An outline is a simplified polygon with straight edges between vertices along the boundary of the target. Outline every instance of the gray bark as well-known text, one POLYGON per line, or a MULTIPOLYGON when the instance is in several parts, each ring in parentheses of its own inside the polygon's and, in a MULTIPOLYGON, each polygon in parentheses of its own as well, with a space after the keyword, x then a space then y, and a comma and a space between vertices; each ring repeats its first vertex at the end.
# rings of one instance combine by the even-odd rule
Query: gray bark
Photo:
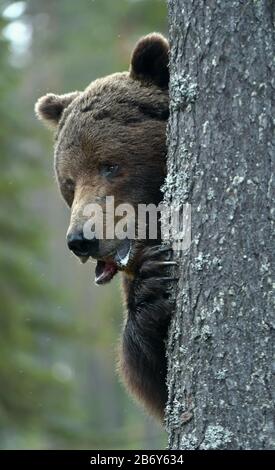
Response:
POLYGON ((175 254, 180 264, 180 279, 176 288, 176 311, 172 321, 168 346, 169 371, 168 376, 169 396, 166 418, 170 449, 274 449, 272 386, 272 346, 274 342, 274 319, 272 307, 272 244, 274 213, 272 206, 272 178, 274 167, 274 146, 272 122, 272 98, 275 82, 275 76, 272 62, 274 55, 274 39, 273 34, 274 2, 266 0, 237 1, 168 0, 170 29, 171 59, 171 113, 168 132, 168 175, 165 187, 165 197, 169 204, 183 205, 188 202, 192 207, 192 244, 188 251, 175 254))

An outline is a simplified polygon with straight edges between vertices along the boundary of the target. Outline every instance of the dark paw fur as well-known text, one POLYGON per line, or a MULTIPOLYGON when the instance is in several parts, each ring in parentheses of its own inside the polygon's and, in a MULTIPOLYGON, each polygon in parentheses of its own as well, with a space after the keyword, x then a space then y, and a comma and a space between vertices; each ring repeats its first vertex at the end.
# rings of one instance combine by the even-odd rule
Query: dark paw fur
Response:
POLYGON ((147 247, 142 251, 134 278, 129 285, 128 300, 128 314, 123 336, 122 355, 122 364, 121 369, 130 390, 157 416, 162 420, 167 397, 166 374, 167 370, 166 345, 168 330, 174 305, 171 290, 174 284, 173 280, 177 278, 176 268, 177 264, 172 260, 172 251, 170 246, 157 245, 157 246, 147 247))
POLYGON ((168 245, 156 245, 144 249, 140 258, 138 269, 135 282, 135 294, 136 306, 144 305, 147 309, 150 305, 156 308, 157 304, 160 311, 165 310, 171 311, 171 291, 174 281, 178 279, 176 270, 177 264, 172 258, 172 248, 168 245))

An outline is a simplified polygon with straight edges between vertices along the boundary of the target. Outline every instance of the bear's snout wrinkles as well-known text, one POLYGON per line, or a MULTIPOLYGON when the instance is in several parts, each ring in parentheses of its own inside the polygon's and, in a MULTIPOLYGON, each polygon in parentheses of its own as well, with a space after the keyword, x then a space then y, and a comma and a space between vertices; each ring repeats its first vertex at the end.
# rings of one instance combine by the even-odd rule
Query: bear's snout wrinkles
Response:
POLYGON ((116 235, 116 225, 122 217, 115 215, 116 205, 114 196, 111 196, 115 204, 110 206, 106 203, 106 196, 98 196, 96 190, 96 184, 93 185, 93 178, 91 177, 90 181, 93 190, 89 191, 84 187, 78 186, 72 205, 71 214, 71 218, 67 233, 66 239, 69 250, 82 260, 82 258, 92 258, 96 260, 106 260, 110 261, 114 259, 122 243, 121 237, 116 235))

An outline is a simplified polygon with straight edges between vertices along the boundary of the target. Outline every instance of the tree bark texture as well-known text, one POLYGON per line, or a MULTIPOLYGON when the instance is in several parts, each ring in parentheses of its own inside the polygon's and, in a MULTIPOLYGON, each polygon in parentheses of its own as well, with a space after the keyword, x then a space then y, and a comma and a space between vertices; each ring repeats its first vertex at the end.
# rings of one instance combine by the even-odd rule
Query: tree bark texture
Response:
POLYGON ((190 202, 192 209, 192 242, 189 251, 175 253, 180 263, 180 277, 176 290, 176 311, 171 324, 168 346, 168 375, 169 397, 166 414, 170 449, 274 449, 272 383, 272 350, 274 342, 274 320, 272 304, 272 252, 272 243, 274 215, 274 140, 272 122, 272 100, 275 85, 274 62, 274 2, 266 0, 234 1, 168 0, 171 54, 170 59, 171 79, 170 83, 171 111, 168 133, 168 174, 165 186, 165 200, 177 207, 190 202))

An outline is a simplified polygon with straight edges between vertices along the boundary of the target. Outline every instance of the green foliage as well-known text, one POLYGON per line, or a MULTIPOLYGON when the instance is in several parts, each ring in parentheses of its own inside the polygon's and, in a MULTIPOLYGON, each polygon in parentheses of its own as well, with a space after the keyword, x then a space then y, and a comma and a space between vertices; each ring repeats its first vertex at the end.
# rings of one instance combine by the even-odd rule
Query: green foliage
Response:
MULTIPOLYGON (((2 441, 0 445, 4 446, 10 435, 19 436, 23 433, 27 434, 40 426, 43 420, 45 433, 62 434, 62 426, 56 426, 58 417, 62 417, 69 407, 69 388, 53 374, 52 359, 46 348, 46 338, 50 336, 54 343, 72 337, 72 326, 53 315, 58 297, 42 274, 43 258, 42 253, 45 246, 45 227, 40 227, 38 218, 34 216, 30 207, 30 189, 42 184, 42 174, 38 164, 23 150, 25 141, 29 137, 22 116, 14 104, 14 92, 20 85, 20 75, 9 63, 9 44, 1 36, 0 45, 0 67, 1 71, 0 90, 0 127, 1 165, 0 194, 1 203, 0 212, 0 332, 0 433, 2 441), (55 393, 50 393, 54 387, 55 393)), ((1 32, 6 25, 3 18, 0 23, 1 32)))

